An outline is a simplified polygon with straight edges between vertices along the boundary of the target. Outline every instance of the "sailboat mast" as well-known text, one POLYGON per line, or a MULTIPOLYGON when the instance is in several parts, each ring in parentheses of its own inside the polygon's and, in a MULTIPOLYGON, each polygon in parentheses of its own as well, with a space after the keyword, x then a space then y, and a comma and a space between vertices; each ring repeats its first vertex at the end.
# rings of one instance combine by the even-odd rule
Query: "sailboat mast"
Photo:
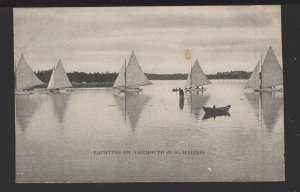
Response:
POLYGON ((190 71, 191 77, 190 86, 192 89, 192 63, 191 66, 191 73, 190 71))
POLYGON ((260 89, 262 89, 262 55, 261 53, 260 66, 260 89))
POLYGON ((125 64, 124 62, 125 68, 124 74, 125 84, 125 90, 127 86, 126 80, 127 82, 126 77, 126 73, 127 73, 126 69, 127 71, 126 66, 126 57, 125 59, 125 64))

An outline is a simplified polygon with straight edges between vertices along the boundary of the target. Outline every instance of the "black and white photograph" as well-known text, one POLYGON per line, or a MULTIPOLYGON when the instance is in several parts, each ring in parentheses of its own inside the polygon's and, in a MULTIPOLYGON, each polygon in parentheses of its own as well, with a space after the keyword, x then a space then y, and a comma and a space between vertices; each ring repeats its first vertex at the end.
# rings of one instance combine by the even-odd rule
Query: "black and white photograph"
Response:
POLYGON ((132 182, 240 182, 285 181, 284 134, 284 102, 281 5, 243 5, 238 6, 199 6, 81 7, 13 8, 15 120, 15 155, 16 161, 15 176, 15 183, 109 183, 132 182))

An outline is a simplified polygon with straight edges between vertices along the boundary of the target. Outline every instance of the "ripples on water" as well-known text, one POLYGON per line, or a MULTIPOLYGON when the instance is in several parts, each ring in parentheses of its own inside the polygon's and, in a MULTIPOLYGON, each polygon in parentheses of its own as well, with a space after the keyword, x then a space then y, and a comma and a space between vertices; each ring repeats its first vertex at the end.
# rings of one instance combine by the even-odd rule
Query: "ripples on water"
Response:
POLYGON ((185 92, 184 98, 180 98, 177 92, 172 92, 172 88, 184 86, 185 81, 153 81, 153 85, 144 87, 143 93, 138 94, 132 93, 126 94, 117 92, 110 89, 79 89, 72 93, 58 94, 48 94, 16 95, 16 182, 85 182, 142 181, 255 181, 284 180, 284 162, 283 93, 257 93, 243 89, 245 80, 213 80, 206 91, 195 93, 185 92), (184 155, 163 156, 155 155, 141 156, 129 155, 97 156, 93 155, 93 150, 205 150, 205 154, 192 156, 184 155), (206 118, 202 106, 225 106, 228 104, 232 105, 228 115, 206 118))

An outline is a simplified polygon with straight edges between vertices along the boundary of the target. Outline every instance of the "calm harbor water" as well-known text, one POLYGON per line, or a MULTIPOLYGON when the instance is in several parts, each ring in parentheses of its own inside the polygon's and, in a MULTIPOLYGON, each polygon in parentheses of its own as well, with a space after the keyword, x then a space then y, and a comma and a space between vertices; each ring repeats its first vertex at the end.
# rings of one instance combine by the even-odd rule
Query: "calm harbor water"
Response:
POLYGON ((76 89, 71 93, 49 94, 16 95, 16 182, 115 182, 138 181, 275 181, 284 180, 284 160, 283 93, 256 93, 249 90, 243 90, 246 80, 213 80, 205 92, 193 93, 185 93, 184 99, 179 98, 178 92, 172 92, 172 88, 184 86, 185 81, 154 81, 152 86, 143 87, 143 92, 139 94, 129 94, 119 93, 109 88, 93 89, 76 89), (204 113, 201 106, 225 106, 231 104, 230 116, 220 116, 213 118, 203 119, 204 113), (134 150, 187 151, 194 150, 205 151, 205 154, 190 155, 184 154, 171 154, 159 155, 155 154, 141 155, 132 154, 134 150), (93 151, 102 151, 111 150, 119 151, 130 150, 131 154, 95 155, 93 151))

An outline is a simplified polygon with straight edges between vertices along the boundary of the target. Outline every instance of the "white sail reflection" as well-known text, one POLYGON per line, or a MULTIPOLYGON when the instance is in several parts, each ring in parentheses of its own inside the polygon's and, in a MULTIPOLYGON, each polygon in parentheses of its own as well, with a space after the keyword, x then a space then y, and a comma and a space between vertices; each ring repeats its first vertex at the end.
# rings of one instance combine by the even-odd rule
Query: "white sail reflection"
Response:
POLYGON ((276 123, 277 122, 280 108, 283 106, 283 93, 274 93, 264 92, 266 93, 261 93, 262 113, 265 124, 268 129, 272 129, 276 123))
POLYGON ((130 125, 133 129, 134 130, 137 125, 138 121, 139 121, 140 115, 145 108, 146 104, 149 102, 150 98, 150 96, 146 95, 140 95, 137 93, 126 93, 122 94, 113 94, 113 97, 126 122, 129 121, 130 125))
POLYGON ((209 95, 204 94, 201 92, 186 92, 186 96, 188 105, 190 106, 191 113, 197 118, 195 119, 199 119, 199 118, 202 113, 201 114, 202 107, 206 104, 210 97, 209 95))
POLYGON ((51 94, 50 96, 52 100, 53 104, 53 111, 55 116, 57 116, 59 122, 61 125, 64 121, 65 112, 68 106, 68 101, 70 100, 71 94, 69 93, 58 93, 56 94, 51 94))
POLYGON ((31 120, 35 113, 37 108, 42 102, 36 95, 16 95, 15 98, 16 122, 18 122, 20 126, 21 131, 24 133, 28 126, 31 121, 31 120))
POLYGON ((259 92, 245 92, 244 94, 251 107, 252 107, 255 113, 254 114, 256 118, 260 121, 262 119, 261 116, 261 103, 260 96, 259 92))
POLYGON ((260 121, 264 123, 266 128, 270 130, 273 129, 278 119, 279 113, 280 110, 283 105, 283 93, 281 92, 256 92, 250 93, 246 92, 244 93, 249 103, 255 111, 255 115, 260 121))

